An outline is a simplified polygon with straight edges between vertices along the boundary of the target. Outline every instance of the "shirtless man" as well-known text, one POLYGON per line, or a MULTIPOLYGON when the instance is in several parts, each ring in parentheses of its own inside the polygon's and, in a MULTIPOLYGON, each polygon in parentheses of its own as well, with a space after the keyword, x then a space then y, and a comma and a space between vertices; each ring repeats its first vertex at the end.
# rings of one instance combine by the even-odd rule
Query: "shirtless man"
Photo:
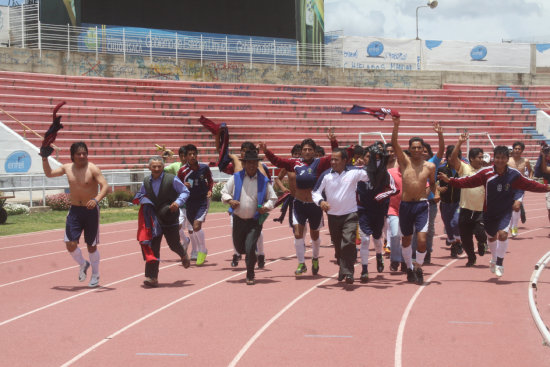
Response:
POLYGON ((70 152, 72 162, 53 170, 50 166, 47 158, 42 158, 45 177, 58 177, 65 174, 69 183, 71 207, 67 216, 65 235, 66 248, 76 262, 80 265, 79 276, 79 281, 84 282, 91 262, 92 274, 88 287, 97 287, 99 283, 99 263, 100 257, 97 247, 99 240, 99 202, 107 195, 108 185, 99 168, 88 160, 88 148, 84 142, 76 142, 71 145, 70 152), (84 231, 84 237, 89 253, 89 262, 85 260, 78 245, 82 231, 84 231), (98 193, 98 184, 100 188, 98 193))
MULTIPOLYGON (((418 137, 414 137, 409 140, 409 150, 411 154, 410 158, 405 154, 398 142, 398 137, 400 117, 392 117, 394 124, 391 141, 402 173, 402 199, 399 210, 399 219, 401 232, 403 236, 401 243, 403 258, 407 266, 407 280, 412 283, 423 284, 423 275, 422 266, 426 253, 426 234, 428 227, 429 205, 427 199, 426 184, 428 180, 431 192, 435 192, 435 165, 424 160, 423 151, 424 147, 423 140, 418 137), (416 260, 413 267, 411 242, 412 236, 416 230, 418 246, 416 253, 416 260)), ((434 129, 439 130, 439 124, 434 122, 434 129)))
MULTIPOLYGON (((518 141, 513 143, 513 148, 511 154, 511 158, 508 162, 508 166, 516 169, 526 177, 532 179, 533 177, 533 171, 529 160, 522 157, 521 156, 525 148, 525 146, 523 142, 518 141)), ((524 193, 523 191, 518 191, 516 199, 514 202, 511 222, 510 223, 510 231, 512 238, 516 237, 518 234, 518 224, 520 216, 520 212, 522 208, 522 204, 524 193)), ((524 219, 521 220, 524 222, 524 219)))

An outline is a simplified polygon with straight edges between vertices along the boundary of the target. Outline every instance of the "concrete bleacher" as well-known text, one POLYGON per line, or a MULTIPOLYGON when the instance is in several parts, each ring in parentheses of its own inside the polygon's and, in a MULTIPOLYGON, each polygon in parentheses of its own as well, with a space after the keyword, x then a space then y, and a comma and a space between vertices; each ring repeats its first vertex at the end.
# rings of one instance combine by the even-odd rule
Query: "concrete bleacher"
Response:
MULTIPOLYGON (((510 91, 496 86, 446 85, 441 89, 408 89, 273 85, 269 84, 217 83, 61 76, 55 75, 8 72, 0 72, 0 107, 42 135, 50 125, 52 108, 63 99, 67 102, 60 112, 65 128, 59 133, 56 143, 61 149, 59 159, 62 163, 70 161, 68 148, 73 141, 81 140, 86 141, 90 149, 90 159, 104 169, 141 168, 155 151, 155 144, 165 145, 175 151, 182 144, 193 143, 199 147, 201 161, 215 161, 214 138, 197 122, 201 114, 217 122, 226 122, 230 128, 231 142, 235 152, 244 140, 266 141, 269 148, 279 154, 288 156, 290 147, 304 138, 311 137, 328 150, 329 143, 325 136, 329 128, 334 128, 341 145, 356 144, 360 132, 379 132, 390 134, 393 126, 390 117, 383 121, 364 115, 347 115, 340 113, 355 104, 370 107, 387 107, 399 110, 402 117, 402 144, 414 134, 424 136, 429 143, 437 144, 436 137, 432 135, 431 121, 440 120, 446 133, 459 133, 466 129, 472 133, 488 132, 495 144, 510 145, 513 141, 522 140, 526 145, 526 156, 533 158, 538 152, 537 137, 533 132, 536 116, 516 97, 510 96, 510 91)), ((536 103, 536 98, 550 92, 550 87, 535 91, 521 89, 522 97, 536 103)), ((13 130, 23 135, 23 128, 4 115, 0 119, 13 130)), ((491 150, 487 137, 472 137, 472 144, 491 150)), ((36 145, 40 146, 40 139, 26 133, 26 138, 36 145)), ((363 145, 380 139, 374 136, 363 140, 363 145)), ((448 136, 447 144, 456 142, 456 136, 448 136)))

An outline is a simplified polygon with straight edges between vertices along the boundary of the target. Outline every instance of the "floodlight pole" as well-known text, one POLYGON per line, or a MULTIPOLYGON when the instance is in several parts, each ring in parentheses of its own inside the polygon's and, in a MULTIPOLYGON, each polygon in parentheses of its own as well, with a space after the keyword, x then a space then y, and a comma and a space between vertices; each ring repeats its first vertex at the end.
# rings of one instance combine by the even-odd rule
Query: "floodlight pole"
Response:
POLYGON ((416 40, 419 40, 418 23, 418 10, 421 8, 428 7, 432 9, 433 9, 438 6, 438 1, 434 0, 429 0, 427 4, 427 5, 418 6, 416 9, 416 40))

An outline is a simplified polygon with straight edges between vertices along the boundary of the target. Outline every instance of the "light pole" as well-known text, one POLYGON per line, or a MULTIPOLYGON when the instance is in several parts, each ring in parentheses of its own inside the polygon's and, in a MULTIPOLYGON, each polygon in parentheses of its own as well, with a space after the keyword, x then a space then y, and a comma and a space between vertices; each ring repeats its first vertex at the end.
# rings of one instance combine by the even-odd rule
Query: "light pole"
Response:
POLYGON ((433 9, 438 6, 438 1, 436 0, 428 0, 427 5, 419 6, 416 9, 416 40, 418 40, 420 39, 418 35, 418 10, 421 8, 428 7, 432 9, 433 9))

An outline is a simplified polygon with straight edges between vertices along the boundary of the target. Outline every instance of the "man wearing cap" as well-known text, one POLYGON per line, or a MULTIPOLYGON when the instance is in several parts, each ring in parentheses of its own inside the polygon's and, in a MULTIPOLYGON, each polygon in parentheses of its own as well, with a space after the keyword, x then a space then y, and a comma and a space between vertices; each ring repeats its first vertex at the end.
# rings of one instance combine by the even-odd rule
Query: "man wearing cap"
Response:
POLYGON ((246 281, 247 285, 255 285, 255 279, 254 269, 256 262, 256 244, 261 232, 263 223, 269 210, 273 209, 277 197, 268 178, 258 170, 258 163, 260 159, 256 150, 250 150, 245 153, 241 160, 245 169, 236 173, 227 181, 222 190, 222 201, 231 206, 230 211, 233 217, 233 225, 232 234, 234 246, 238 252, 246 254, 245 260, 247 268, 246 281))
POLYGON ((149 168, 151 175, 145 178, 140 189, 136 194, 136 198, 140 204, 150 203, 154 205, 154 210, 158 221, 161 227, 161 234, 151 239, 151 250, 158 261, 147 261, 145 267, 145 278, 143 282, 146 287, 154 287, 158 286, 158 278, 161 241, 163 234, 171 250, 179 255, 184 267, 188 268, 190 264, 189 256, 180 241, 179 230, 179 210, 185 203, 189 195, 189 190, 175 175, 164 172, 164 160, 159 156, 154 156, 149 159, 149 168))

